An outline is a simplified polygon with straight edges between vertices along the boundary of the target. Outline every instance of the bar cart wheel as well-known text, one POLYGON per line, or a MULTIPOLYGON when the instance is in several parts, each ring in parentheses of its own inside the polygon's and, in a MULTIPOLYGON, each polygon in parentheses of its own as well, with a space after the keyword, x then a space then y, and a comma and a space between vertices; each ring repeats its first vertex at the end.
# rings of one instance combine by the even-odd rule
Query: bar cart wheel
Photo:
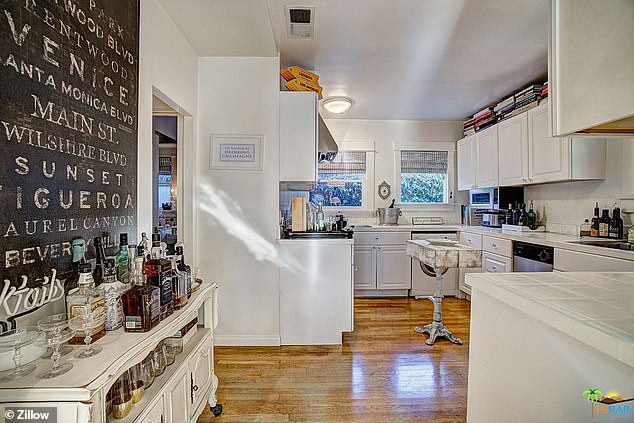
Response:
POLYGON ((217 417, 221 415, 223 410, 223 408, 221 404, 216 404, 215 406, 211 407, 210 408, 211 412, 213 413, 214 417, 217 417))

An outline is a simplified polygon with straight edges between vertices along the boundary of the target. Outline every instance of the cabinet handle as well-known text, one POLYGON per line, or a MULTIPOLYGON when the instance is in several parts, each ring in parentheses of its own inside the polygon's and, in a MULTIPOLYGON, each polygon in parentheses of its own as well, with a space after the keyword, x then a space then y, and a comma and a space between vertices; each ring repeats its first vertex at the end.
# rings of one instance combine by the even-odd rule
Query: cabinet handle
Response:
POLYGON ((197 392, 199 388, 198 387, 197 385, 193 385, 192 388, 193 391, 196 392, 197 392))
POLYGON ((358 266, 354 265, 356 266, 353 266, 353 269, 356 273, 358 270, 358 266))
POLYGON ((493 248, 497 249, 497 245, 494 243, 491 244, 493 248))
POLYGON ((496 266, 492 266, 491 268, 494 272, 495 270, 496 272, 497 268, 496 266))

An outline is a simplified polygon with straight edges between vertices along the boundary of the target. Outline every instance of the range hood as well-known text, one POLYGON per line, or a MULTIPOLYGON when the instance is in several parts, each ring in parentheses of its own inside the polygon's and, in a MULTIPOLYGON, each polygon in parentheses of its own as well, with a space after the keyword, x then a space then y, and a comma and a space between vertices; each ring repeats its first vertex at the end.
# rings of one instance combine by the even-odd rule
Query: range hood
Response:
POLYGON ((338 146, 328 128, 320 115, 318 115, 318 163, 327 163, 332 161, 335 157, 338 151, 338 146))

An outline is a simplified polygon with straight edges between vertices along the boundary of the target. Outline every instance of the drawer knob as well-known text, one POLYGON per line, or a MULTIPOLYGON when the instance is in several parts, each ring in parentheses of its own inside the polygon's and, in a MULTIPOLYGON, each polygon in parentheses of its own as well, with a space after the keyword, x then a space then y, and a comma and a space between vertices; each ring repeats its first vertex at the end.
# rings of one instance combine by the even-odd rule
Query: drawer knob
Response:
POLYGON ((497 245, 494 243, 492 243, 492 247, 497 249, 497 245))

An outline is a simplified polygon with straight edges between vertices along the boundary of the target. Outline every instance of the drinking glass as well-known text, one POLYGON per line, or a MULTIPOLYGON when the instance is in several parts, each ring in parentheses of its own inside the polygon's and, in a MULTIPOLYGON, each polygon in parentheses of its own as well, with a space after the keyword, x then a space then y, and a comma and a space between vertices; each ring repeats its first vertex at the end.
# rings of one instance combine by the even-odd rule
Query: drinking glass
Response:
POLYGON ((183 347, 182 338, 178 337, 169 337, 171 338, 166 338, 164 342, 165 342, 173 348, 176 355, 182 353, 183 349, 183 347))
POLYGON ((166 343, 167 339, 160 342, 159 346, 163 351, 165 355, 167 363, 167 367, 175 362, 175 355, 176 355, 174 347, 167 342, 166 343))
POLYGON ((98 311, 96 310, 89 314, 82 316, 76 316, 69 321, 69 327, 73 330, 80 332, 84 332, 85 336, 84 340, 85 348, 75 357, 82 359, 92 357, 103 350, 100 346, 91 345, 92 338, 91 335, 92 330, 104 324, 105 320, 105 314, 102 308, 98 311))
POLYGON ((155 378, 153 365, 152 364, 152 352, 140 363, 142 370, 143 374, 145 378, 145 389, 148 389, 152 384, 155 378))
POLYGON ((40 379, 48 379, 56 377, 66 373, 73 368, 72 363, 59 364, 59 360, 61 356, 60 351, 60 345, 69 341, 75 334, 74 330, 68 328, 64 328, 57 333, 53 331, 41 332, 43 335, 34 341, 35 345, 46 347, 52 347, 53 352, 52 353, 51 358, 53 365, 48 371, 37 376, 40 379))
POLYGON ((164 371, 167 366, 167 358, 163 349, 158 346, 152 353, 152 364, 154 371, 155 378, 156 377, 160 376, 164 371))
MULTIPOLYGON (((40 330, 45 332, 52 331, 55 335, 59 335, 63 329, 68 328, 68 319, 66 313, 60 313, 58 314, 54 314, 39 320, 37 325, 40 330)), ((64 345, 59 347, 59 353, 62 357, 68 354, 74 349, 69 345, 64 345)), ((45 354, 40 358, 47 359, 52 358, 53 351, 50 347, 45 354)))
POLYGON ((132 395, 133 403, 139 402, 143 397, 146 386, 146 380, 147 376, 141 362, 129 369, 130 373, 132 386, 132 395))
POLYGON ((121 419, 127 416, 130 412, 133 404, 132 383, 130 373, 126 370, 113 385, 110 390, 110 396, 113 400, 111 402, 112 416, 118 419, 121 419))
POLYGON ((14 355, 13 359, 14 363, 14 368, 0 372, 0 381, 5 381, 18 379, 31 373, 35 370, 36 366, 32 364, 21 364, 22 357, 21 348, 32 343, 37 339, 42 336, 38 331, 36 327, 30 326, 25 327, 12 330, 0 334, 0 350, 5 350, 14 349, 14 355))

